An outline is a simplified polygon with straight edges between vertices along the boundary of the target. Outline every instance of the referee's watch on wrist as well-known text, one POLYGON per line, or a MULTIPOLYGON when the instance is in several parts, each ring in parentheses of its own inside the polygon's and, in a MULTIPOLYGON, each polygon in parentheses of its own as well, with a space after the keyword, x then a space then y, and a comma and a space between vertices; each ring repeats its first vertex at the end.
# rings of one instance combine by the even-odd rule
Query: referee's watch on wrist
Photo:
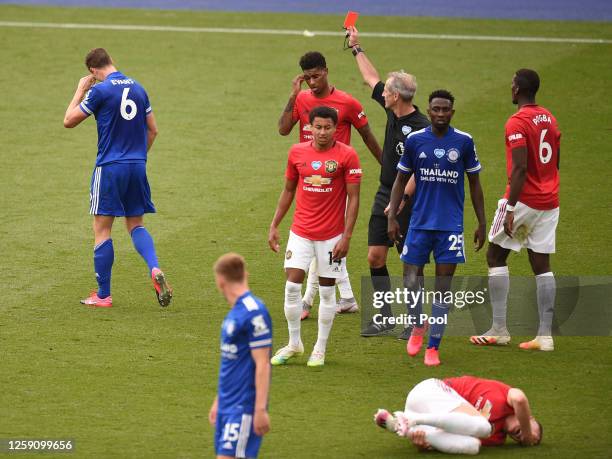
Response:
POLYGON ((356 45, 356 46, 352 48, 352 53, 355 57, 360 53, 364 52, 362 48, 358 45, 356 45))

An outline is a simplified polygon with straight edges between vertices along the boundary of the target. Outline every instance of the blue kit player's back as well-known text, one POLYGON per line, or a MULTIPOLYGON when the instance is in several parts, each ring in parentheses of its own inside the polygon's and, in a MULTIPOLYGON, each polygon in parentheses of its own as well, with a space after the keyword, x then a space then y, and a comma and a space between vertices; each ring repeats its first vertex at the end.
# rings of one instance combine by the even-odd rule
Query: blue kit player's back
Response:
POLYGON ((251 349, 268 348, 272 347, 272 325, 270 316, 263 302, 248 292, 239 298, 224 320, 221 335, 221 363, 219 375, 218 406, 215 443, 217 454, 234 457, 256 457, 262 439, 252 431, 252 426, 256 395, 255 378, 255 363, 251 355, 251 349))
POLYGON ((132 162, 147 161, 147 126, 146 117, 151 111, 151 106, 146 92, 143 87, 134 80, 117 71, 112 73, 102 82, 92 87, 80 105, 81 110, 88 115, 93 114, 96 118, 98 133, 98 152, 96 162, 96 167, 115 162, 132 162))

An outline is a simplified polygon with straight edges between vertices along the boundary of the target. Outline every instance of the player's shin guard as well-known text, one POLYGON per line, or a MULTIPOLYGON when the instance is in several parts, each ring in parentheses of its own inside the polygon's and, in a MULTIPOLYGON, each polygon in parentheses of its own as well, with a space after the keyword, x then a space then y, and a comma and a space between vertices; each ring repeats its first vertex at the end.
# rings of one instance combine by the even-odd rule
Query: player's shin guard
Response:
POLYGON ((314 349, 316 352, 325 353, 327 343, 328 339, 336 312, 336 305, 335 286, 320 286, 320 301, 318 319, 318 337, 314 349))
POLYGON ((491 425, 484 416, 473 416, 462 412, 439 413, 419 413, 409 412, 407 415, 411 422, 417 424, 422 424, 437 427, 449 433, 481 438, 487 438, 491 433, 491 425))
POLYGON ((428 348, 433 348, 438 349, 443 336, 448 318, 448 313, 451 303, 440 303, 434 302, 432 305, 432 312, 430 334, 428 348))
POLYGON ((318 291, 319 287, 319 283, 318 270, 317 265, 316 258, 312 259, 308 272, 307 284, 302 301, 311 306, 313 305, 315 297, 318 291))
POLYGON ((155 268, 159 267, 153 240, 150 234, 145 227, 139 226, 131 230, 131 237, 135 248, 147 264, 150 272, 155 268))
POLYGON ((539 315, 539 327, 537 335, 540 336, 552 336, 552 324, 554 313, 554 307, 556 292, 556 282, 552 272, 548 272, 542 274, 536 275, 537 295, 537 299, 539 315))
POLYGON ((99 298, 107 298, 111 293, 111 279, 112 267, 114 260, 114 251, 112 239, 108 239, 94 247, 94 265, 97 283, 99 288, 97 293, 99 298))
POLYGON ((301 293, 302 283, 294 283, 287 280, 285 288, 285 295, 284 312, 288 323, 289 339, 289 346, 298 347, 301 341, 300 334, 301 297, 301 293))
POLYGON ((478 454, 480 448, 481 442, 476 438, 469 436, 450 433, 444 431, 427 425, 418 425, 411 428, 411 431, 425 431, 425 440, 436 450, 444 453, 453 454, 465 454, 474 455, 478 454))
POLYGON ((503 266, 501 267, 497 267, 489 268, 489 275, 488 280, 493 319, 492 330, 503 331, 507 330, 506 321, 507 300, 508 296, 510 282, 508 266, 503 266))

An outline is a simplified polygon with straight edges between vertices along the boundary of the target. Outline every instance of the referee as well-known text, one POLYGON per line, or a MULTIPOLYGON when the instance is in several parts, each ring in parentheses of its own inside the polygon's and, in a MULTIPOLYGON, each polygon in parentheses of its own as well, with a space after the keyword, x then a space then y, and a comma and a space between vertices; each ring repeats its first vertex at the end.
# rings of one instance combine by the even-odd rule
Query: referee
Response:
MULTIPOLYGON (((379 178, 380 184, 373 203, 368 230, 368 261, 374 291, 389 291, 391 287, 386 261, 389 248, 394 245, 387 235, 387 218, 385 212, 390 201, 391 189, 397 173, 397 164, 404 150, 404 142, 407 136, 430 125, 428 118, 412 103, 417 87, 415 77, 402 71, 392 72, 388 75, 386 82, 382 82, 377 71, 365 54, 359 43, 357 28, 348 28, 349 44, 364 81, 372 88, 372 98, 384 108, 387 114, 387 119, 382 158, 381 172, 379 178)), ((410 180, 406 189, 405 206, 401 207, 397 218, 400 223, 402 237, 406 237, 411 211, 410 197, 414 189, 414 181, 410 180)), ((385 335, 393 329, 394 325, 376 324, 371 320, 367 327, 360 332, 365 337, 385 335)), ((392 310, 386 303, 380 311, 385 316, 392 316, 392 310)), ((406 327, 399 338, 408 339, 411 331, 406 327)), ((403 246, 403 239, 397 246, 399 252, 403 246)), ((418 274, 422 276, 422 271, 418 274)))

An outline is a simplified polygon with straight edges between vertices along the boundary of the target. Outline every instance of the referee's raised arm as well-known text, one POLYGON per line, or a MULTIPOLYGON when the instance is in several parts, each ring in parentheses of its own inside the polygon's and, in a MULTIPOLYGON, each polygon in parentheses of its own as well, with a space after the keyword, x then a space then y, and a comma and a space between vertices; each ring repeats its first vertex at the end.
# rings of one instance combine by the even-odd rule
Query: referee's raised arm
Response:
POLYGON ((360 71, 365 82, 373 89, 380 80, 381 82, 378 72, 370 61, 366 56, 363 50, 360 46, 358 32, 354 26, 347 29, 349 36, 349 46, 352 50, 352 54, 354 55, 360 71))

